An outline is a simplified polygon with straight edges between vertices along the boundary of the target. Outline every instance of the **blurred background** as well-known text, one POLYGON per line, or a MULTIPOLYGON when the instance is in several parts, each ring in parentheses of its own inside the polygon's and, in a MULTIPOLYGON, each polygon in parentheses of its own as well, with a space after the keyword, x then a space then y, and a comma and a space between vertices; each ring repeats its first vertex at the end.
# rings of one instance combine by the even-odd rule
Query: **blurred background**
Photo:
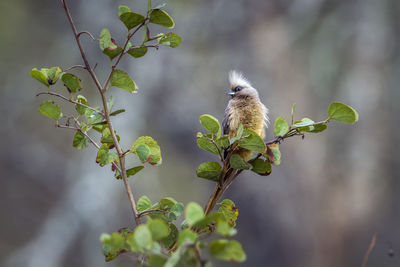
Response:
MULTIPOLYGON (((125 58, 121 65, 134 79, 140 88, 135 96, 118 89, 109 90, 116 98, 116 109, 125 108, 127 112, 112 120, 127 149, 139 135, 152 135, 162 147, 163 163, 160 167, 148 167, 131 180, 135 196, 148 195, 154 202, 165 196, 172 196, 182 202, 196 201, 204 205, 212 191, 213 183, 195 177, 195 170, 202 161, 214 160, 212 155, 198 148, 195 141, 196 132, 202 130, 197 117, 207 112, 222 120, 227 100, 227 73, 232 69, 241 70, 259 91, 262 101, 269 107, 271 122, 278 116, 289 118, 292 103, 297 102, 296 118, 308 117, 317 120, 325 119, 328 105, 333 101, 340 101, 355 107, 361 116, 359 122, 353 126, 332 122, 325 133, 307 136, 304 140, 292 138, 282 143, 282 165, 273 168, 272 175, 264 178, 246 171, 230 188, 225 197, 234 200, 240 212, 237 239, 241 241, 249 259, 240 266, 360 266, 373 234, 377 233, 377 240, 367 266, 400 266, 400 159, 399 155, 400 69, 400 2, 396 0, 272 0, 268 1, 246 0, 193 1, 169 0, 166 9, 176 21, 175 31, 183 37, 182 45, 175 49, 163 47, 139 59, 125 58), (394 258, 388 255, 390 248, 394 250, 394 258)), ((0 2, 0 111, 3 116, 0 132, 2 148, 0 152, 0 265, 8 267, 101 266, 133 266, 130 257, 123 257, 106 264, 101 251, 100 234, 133 225, 129 203, 121 181, 114 179, 109 167, 99 168, 95 162, 95 150, 91 147, 77 152, 72 146, 72 131, 55 128, 52 121, 38 113, 37 107, 46 97, 34 97, 37 93, 47 90, 28 75, 31 68, 59 66, 65 68, 82 62, 60 2, 52 0, 16 0, 0 2)), ((128 5, 135 11, 142 12, 147 4, 144 0, 76 0, 69 3, 78 30, 87 30, 98 36, 102 27, 108 27, 118 43, 125 38, 125 27, 117 18, 118 4, 128 5)), ((98 62, 96 71, 102 83, 109 71, 108 58, 100 52, 97 43, 83 35, 82 39, 92 66, 98 62)), ((88 97, 92 105, 101 105, 96 90, 88 75, 80 70, 72 70, 84 80, 82 94, 88 97)), ((69 105, 53 99, 63 107, 64 115, 73 110, 69 105)), ((68 94, 61 85, 57 85, 55 91, 68 94)), ((216 261, 214 266, 237 266, 216 261)), ((166 30, 154 25, 152 33, 166 30)), ((272 139, 272 128, 266 138, 272 139)))

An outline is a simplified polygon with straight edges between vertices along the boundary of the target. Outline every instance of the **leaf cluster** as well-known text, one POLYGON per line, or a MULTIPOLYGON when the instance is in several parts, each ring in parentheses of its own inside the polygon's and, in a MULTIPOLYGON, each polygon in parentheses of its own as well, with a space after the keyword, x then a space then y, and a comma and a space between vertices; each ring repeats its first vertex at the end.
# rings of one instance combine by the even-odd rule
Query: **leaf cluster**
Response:
POLYGON ((225 261, 240 262, 245 260, 246 256, 240 243, 230 238, 236 234, 235 225, 239 212, 232 200, 226 199, 219 203, 219 210, 206 216, 200 205, 194 202, 190 202, 186 206, 170 197, 164 198, 154 204, 147 196, 143 196, 137 201, 137 206, 140 216, 146 217, 146 222, 137 227, 133 230, 129 228, 124 228, 114 233, 101 235, 101 240, 106 261, 110 261, 123 253, 131 252, 139 259, 144 256, 148 261, 141 265, 154 267, 163 266, 196 266, 208 262, 208 267, 212 264, 200 256, 202 251, 207 250, 212 257, 225 261), (181 216, 185 216, 183 221, 177 228, 176 221, 181 216), (220 236, 216 239, 209 240, 212 235, 220 236))

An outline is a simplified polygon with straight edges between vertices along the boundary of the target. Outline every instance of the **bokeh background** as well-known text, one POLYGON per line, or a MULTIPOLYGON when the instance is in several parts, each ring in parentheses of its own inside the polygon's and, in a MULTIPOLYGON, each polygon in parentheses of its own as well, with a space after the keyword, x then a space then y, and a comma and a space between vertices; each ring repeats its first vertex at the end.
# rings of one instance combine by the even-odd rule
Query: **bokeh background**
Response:
MULTIPOLYGON (((158 167, 148 167, 131 180, 136 198, 145 194, 155 201, 164 196, 172 196, 185 203, 192 201, 205 203, 213 188, 212 182, 196 178, 195 169, 202 161, 211 160, 212 155, 199 149, 195 142, 196 131, 202 130, 198 120, 199 114, 210 113, 222 120, 226 102, 227 74, 230 69, 241 69, 259 91, 262 100, 269 108, 272 123, 278 115, 289 118, 292 103, 297 102, 296 118, 309 117, 315 120, 325 119, 328 105, 333 101, 341 101, 359 110, 360 120, 353 126, 332 122, 325 133, 286 140, 282 145, 283 161, 268 178, 245 172, 231 187, 225 197, 234 199, 240 211, 237 239, 242 242, 249 259, 240 266, 359 266, 373 234, 377 233, 377 241, 367 266, 399 266, 400 262, 400 192, 399 121, 400 101, 400 2, 396 0, 239 0, 199 1, 169 0, 166 8, 176 21, 176 32, 184 38, 181 47, 174 49, 163 47, 138 60, 124 59, 122 65, 140 86, 139 94, 131 95, 117 88, 109 91, 116 96, 116 108, 126 108, 127 112, 113 120, 122 138, 122 145, 128 148, 139 135, 151 135, 160 143, 164 163, 158 167), (394 249, 395 257, 387 256, 390 249, 394 249)), ((100 168, 95 163, 95 148, 77 151, 72 147, 72 132, 55 128, 52 121, 39 114, 37 107, 45 98, 34 95, 46 89, 29 77, 30 68, 58 66, 65 68, 82 62, 59 0, 33 0, 0 1, 0 111, 2 115, 0 162, 0 265, 7 267, 102 266, 133 266, 130 257, 122 257, 111 263, 105 263, 101 251, 100 234, 133 224, 128 201, 121 181, 114 179, 108 167, 100 168)), ((70 0, 70 9, 79 30, 88 30, 97 36, 103 27, 109 27, 115 39, 121 43, 126 30, 117 17, 117 6, 124 3, 136 11, 143 11, 146 5, 145 0, 70 0)), ((97 43, 84 36, 83 42, 92 65, 98 63, 96 71, 102 82, 109 71, 108 59, 99 50, 97 43)), ((100 104, 96 91, 87 74, 79 70, 73 70, 83 81, 83 92, 95 106, 100 104)), ((68 113, 72 108, 56 99, 68 113)), ((216 261, 214 266, 237 266, 216 261)), ((57 86, 55 91, 66 93, 62 86, 57 86)), ((154 33, 165 29, 152 27, 154 33)), ((272 129, 267 138, 272 138, 272 129)))

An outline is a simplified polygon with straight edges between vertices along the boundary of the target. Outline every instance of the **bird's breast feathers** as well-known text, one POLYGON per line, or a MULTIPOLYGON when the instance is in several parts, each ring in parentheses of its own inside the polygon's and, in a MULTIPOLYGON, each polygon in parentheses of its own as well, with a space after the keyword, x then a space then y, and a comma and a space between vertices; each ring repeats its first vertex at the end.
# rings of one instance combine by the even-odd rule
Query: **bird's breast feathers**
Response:
POLYGON ((266 107, 258 100, 241 100, 231 99, 228 104, 225 116, 226 124, 224 131, 226 133, 231 137, 235 136, 238 128, 241 123, 244 128, 252 129, 263 138, 265 137, 265 129, 269 120, 267 115, 268 111, 266 107))

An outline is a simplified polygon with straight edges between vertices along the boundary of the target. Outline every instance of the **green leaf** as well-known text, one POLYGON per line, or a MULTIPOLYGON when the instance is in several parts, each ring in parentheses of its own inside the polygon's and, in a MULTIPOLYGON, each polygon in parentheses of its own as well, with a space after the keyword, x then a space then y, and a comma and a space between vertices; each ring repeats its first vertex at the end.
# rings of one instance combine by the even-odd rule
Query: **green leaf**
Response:
POLYGON ((59 78, 62 73, 62 69, 59 67, 53 67, 48 70, 47 75, 48 80, 47 80, 50 85, 55 84, 59 78))
POLYGON ((149 147, 150 151, 150 158, 149 163, 153 165, 158 165, 162 163, 162 160, 160 148, 156 141, 151 137, 149 136, 142 136, 137 139, 132 147, 132 152, 136 154, 136 149, 142 144, 143 144, 149 147))
POLYGON ((174 217, 177 217, 181 215, 183 213, 184 209, 184 205, 182 203, 178 202, 179 203, 174 204, 174 206, 172 206, 170 211, 176 216, 174 217))
POLYGON ((139 58, 143 56, 147 53, 148 49, 147 47, 140 47, 136 48, 132 48, 127 51, 128 54, 135 58, 139 58))
POLYGON ((165 210, 170 210, 177 202, 176 200, 170 197, 166 197, 162 199, 159 202, 159 208, 165 210))
POLYGON ((136 148, 135 152, 141 162, 144 163, 148 162, 150 159, 150 149, 147 145, 143 144, 141 144, 136 148))
POLYGON ((103 51, 111 46, 112 44, 110 31, 106 28, 104 28, 101 32, 99 37, 99 41, 100 49, 103 51))
POLYGON ((236 138, 237 140, 241 139, 241 138, 243 134, 244 129, 243 124, 240 124, 236 133, 236 138))
POLYGON ((48 87, 50 86, 49 82, 48 84, 47 73, 46 74, 36 68, 33 68, 30 72, 31 77, 32 77, 48 87))
POLYGON ((49 100, 42 103, 38 108, 40 113, 50 118, 57 120, 61 118, 62 116, 61 110, 60 106, 56 105, 55 105, 53 101, 49 100))
POLYGON ((220 234, 226 237, 230 237, 236 234, 237 233, 236 229, 235 229, 229 225, 229 223, 221 219, 217 219, 215 231, 220 234))
POLYGON ((169 33, 168 33, 159 37, 158 39, 158 43, 161 45, 170 46, 168 47, 174 48, 178 47, 182 41, 182 39, 178 34, 171 32, 169 33))
POLYGON ((171 248, 175 243, 177 239, 179 232, 175 225, 173 223, 169 223, 170 235, 169 233, 168 237, 164 238, 160 241, 163 246, 167 248, 171 248))
POLYGON ((121 234, 117 233, 112 233, 111 235, 107 234, 102 234, 100 238, 101 242, 103 243, 103 247, 102 250, 107 262, 112 260, 122 253, 125 248, 125 240, 124 238, 121 234))
POLYGON ((148 260, 147 261, 148 266, 155 267, 164 267, 165 263, 166 263, 167 259, 160 255, 156 254, 152 254, 147 257, 148 260))
POLYGON ((263 175, 268 175, 270 174, 272 170, 272 166, 271 165, 268 161, 263 161, 265 160, 258 158, 260 159, 256 159, 250 164, 253 166, 251 170, 256 173, 263 175))
POLYGON ((79 90, 83 88, 82 87, 80 83, 80 79, 76 76, 72 74, 68 73, 64 73, 61 77, 61 79, 67 88, 70 93, 76 93, 78 89, 79 90))
POLYGON ((117 110, 109 114, 111 116, 115 116, 126 111, 125 109, 120 109, 118 110, 117 110))
POLYGON ((338 102, 335 102, 331 103, 328 109, 329 118, 327 119, 330 119, 350 124, 353 124, 358 121, 359 116, 357 111, 351 107, 342 103, 338 102))
MULTIPOLYGON (((87 106, 88 106, 88 102, 86 98, 84 96, 80 95, 79 94, 76 98, 76 102, 83 104, 87 106)), ((84 115, 85 113, 86 107, 84 107, 80 105, 75 105, 75 108, 79 115, 84 115)))
POLYGON ((143 166, 138 166, 131 168, 127 170, 126 169, 127 177, 135 175, 137 173, 145 167, 143 166))
POLYGON ((229 136, 227 135, 225 135, 221 137, 214 141, 217 143, 218 147, 219 147, 223 150, 222 151, 230 145, 229 138, 229 136))
POLYGON ((73 147, 77 148, 78 149, 82 149, 87 147, 89 143, 89 141, 84 134, 77 130, 73 138, 73 147))
POLYGON ((123 50, 123 48, 119 46, 115 45, 113 45, 109 47, 104 49, 103 52, 106 55, 112 60, 120 54, 123 50))
POLYGON ((117 153, 113 152, 109 152, 109 149, 106 144, 103 144, 99 149, 97 154, 96 161, 96 162, 100 164, 100 166, 103 166, 110 163, 115 161, 118 160, 118 156, 117 153))
POLYGON ((219 208, 218 212, 222 214, 229 225, 232 227, 234 226, 239 214, 239 211, 237 207, 235 206, 234 202, 228 199, 224 199, 221 203, 218 203, 219 207, 219 208))
POLYGON ((137 203, 137 211, 140 212, 144 211, 151 208, 152 206, 152 204, 150 200, 147 196, 143 196, 141 197, 140 197, 137 203))
POLYGON ((154 9, 159 9, 166 6, 166 3, 161 3, 163 4, 160 4, 154 7, 154 9))
POLYGON ((296 104, 295 102, 292 106, 291 115, 291 126, 293 124, 294 120, 294 115, 296 104))
POLYGON ((295 124, 294 122, 293 127, 307 127, 313 125, 315 122, 312 120, 308 118, 303 118, 303 119, 299 121, 295 121, 295 124))
POLYGON ((203 219, 205 217, 204 212, 201 206, 198 204, 194 202, 189 202, 186 207, 185 212, 185 219, 188 225, 191 226, 195 224, 199 221, 203 219))
POLYGON ((130 30, 142 23, 145 19, 145 18, 143 15, 133 12, 127 10, 130 9, 125 6, 120 6, 119 9, 119 17, 120 19, 124 24, 127 28, 129 30, 130 30))
POLYGON ((233 154, 230 158, 230 166, 235 169, 240 169, 247 170, 251 168, 251 165, 244 161, 242 157, 241 156, 237 154, 233 154))
POLYGON ((134 238, 136 242, 137 245, 141 248, 147 250, 151 250, 153 246, 153 241, 151 232, 148 226, 143 224, 138 226, 137 226, 134 232, 134 238))
POLYGON ((201 178, 203 178, 214 181, 219 181, 221 172, 222 172, 222 168, 219 163, 211 161, 207 162, 205 162, 201 164, 200 165, 197 169, 197 176, 201 178))
MULTIPOLYGON (((132 168, 131 168, 127 170, 126 171, 128 179, 129 177, 134 175, 136 174, 144 168, 144 166, 137 166, 132 168)), ((120 174, 115 177, 118 179, 122 179, 122 177, 120 174)))
POLYGON ((88 123, 88 124, 92 125, 101 124, 106 124, 106 121, 105 123, 103 115, 99 112, 94 111, 89 109, 86 109, 84 114, 87 119, 88 123))
POLYGON ((170 230, 166 223, 160 219, 153 219, 155 220, 150 220, 147 225, 150 230, 152 237, 155 240, 160 240, 168 236, 170 232, 170 230))
POLYGON ((267 147, 267 155, 271 164, 278 165, 280 164, 281 160, 281 154, 279 148, 279 144, 272 144, 267 147))
POLYGON ((315 126, 314 124, 314 129, 309 132, 315 133, 318 133, 323 131, 327 129, 327 125, 325 124, 316 124, 315 126))
POLYGON ((176 25, 175 24, 173 20, 169 14, 165 11, 160 9, 153 9, 150 13, 150 22, 154 24, 157 24, 163 26, 167 28, 172 28, 176 25))
POLYGON ((124 5, 120 5, 118 9, 118 16, 120 17, 123 13, 130 12, 131 12, 131 10, 128 6, 124 5))
POLYGON ((179 248, 182 245, 187 242, 191 243, 195 243, 198 237, 197 233, 196 233, 190 229, 187 228, 187 229, 182 230, 179 234, 177 244, 179 248))
POLYGON ((205 114, 200 116, 200 121, 201 125, 207 129, 210 133, 215 134, 220 133, 221 129, 219 121, 214 117, 213 116, 208 114, 205 114))
POLYGON ((278 117, 275 122, 275 128, 274 126, 275 136, 282 136, 289 130, 289 126, 285 119, 282 117, 278 117))
POLYGON ((217 149, 216 145, 211 142, 208 138, 204 137, 199 137, 201 138, 198 138, 196 142, 197 142, 198 147, 202 149, 217 155, 219 155, 218 149, 217 149))
POLYGON ((242 262, 246 260, 246 255, 243 250, 241 244, 237 241, 233 240, 229 240, 219 239, 221 240, 216 240, 212 241, 209 247, 210 252, 212 256, 218 259, 227 261, 238 262, 242 262))
POLYGON ((264 142, 262 138, 254 131, 250 129, 245 129, 243 133, 243 137, 245 137, 238 141, 238 145, 243 148, 251 150, 259 153, 263 153, 266 147, 264 142))
POLYGON ((164 266, 165 267, 175 267, 178 263, 180 260, 180 251, 179 249, 177 250, 171 254, 164 266))
POLYGON ((113 71, 110 81, 111 86, 117 87, 129 92, 134 93, 137 88, 137 86, 133 80, 131 79, 127 73, 121 70, 116 69, 116 70, 113 71))

